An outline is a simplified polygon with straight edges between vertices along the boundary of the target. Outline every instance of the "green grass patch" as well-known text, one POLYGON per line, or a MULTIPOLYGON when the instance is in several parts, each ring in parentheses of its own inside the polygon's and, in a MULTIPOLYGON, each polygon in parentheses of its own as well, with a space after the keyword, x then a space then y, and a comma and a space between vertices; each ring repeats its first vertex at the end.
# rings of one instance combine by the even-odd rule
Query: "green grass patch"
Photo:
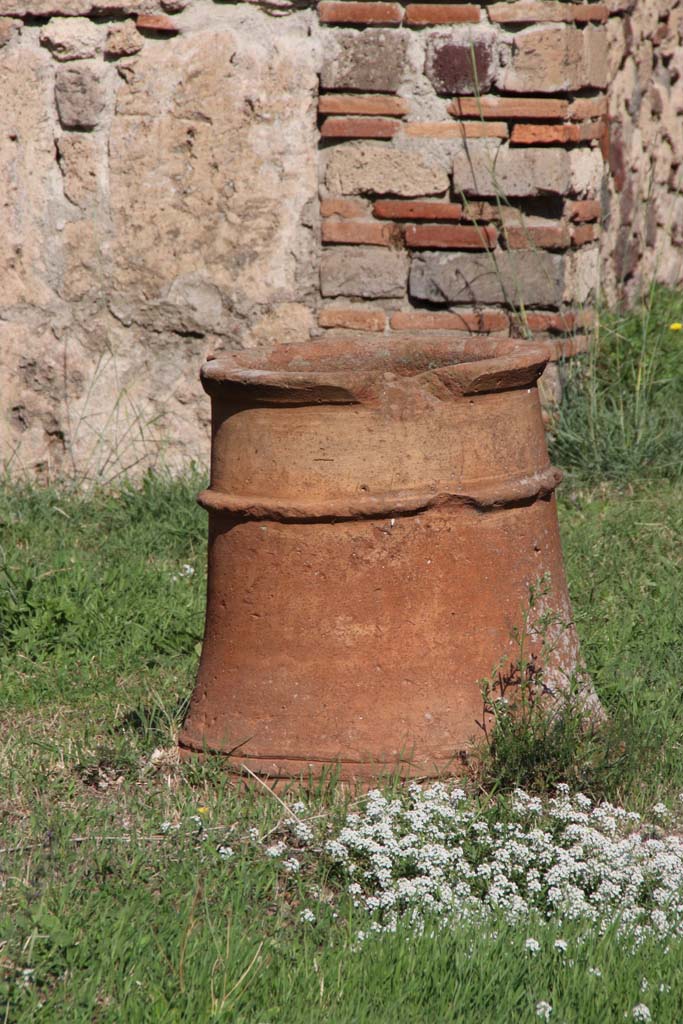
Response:
POLYGON ((552 449, 553 460, 581 482, 594 485, 609 481, 622 485, 646 479, 682 479, 683 465, 680 454, 683 443, 683 376, 681 372, 683 297, 680 292, 653 286, 635 310, 627 313, 604 310, 600 313, 590 355, 573 361, 566 368, 567 382, 552 449))

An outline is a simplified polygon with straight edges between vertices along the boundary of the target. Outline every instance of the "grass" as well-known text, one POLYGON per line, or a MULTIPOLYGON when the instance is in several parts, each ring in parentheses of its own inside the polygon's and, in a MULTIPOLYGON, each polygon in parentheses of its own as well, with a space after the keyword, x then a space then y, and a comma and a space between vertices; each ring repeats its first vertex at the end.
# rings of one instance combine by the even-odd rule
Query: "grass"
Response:
MULTIPOLYGON (((401 923, 395 933, 357 942, 365 921, 327 860, 302 850, 300 873, 290 873, 263 849, 282 835, 287 814, 277 800, 251 787, 237 788, 214 763, 177 765, 172 755, 174 737, 193 683, 203 623, 206 522, 193 497, 201 482, 197 474, 177 480, 149 476, 140 487, 79 493, 5 483, 0 491, 0 1022, 237 1022, 264 1024, 324 1021, 332 1024, 536 1021, 539 1002, 552 1004, 552 1021, 621 1022, 644 1002, 657 1022, 683 1018, 683 943, 647 941, 628 957, 611 935, 585 935, 576 923, 561 928, 569 951, 562 957, 552 944, 559 933, 553 920, 483 930, 464 925, 419 937, 401 923), (300 920, 301 908, 315 906, 316 925, 300 920), (524 949, 529 935, 542 945, 536 956, 524 949)), ((667 326, 683 316, 678 297, 654 292, 648 307, 629 319, 603 321, 604 346, 572 385, 555 439, 555 456, 570 472, 559 507, 570 590, 588 669, 612 722, 599 744, 575 740, 565 770, 589 793, 642 811, 660 800, 674 807, 683 787, 683 572, 683 480, 673 454, 681 431, 679 335, 667 326)), ((306 819, 336 828, 357 797, 327 781, 306 796, 306 819)), ((490 789, 502 794, 496 814, 504 814, 506 789, 529 776, 507 777, 493 763, 481 804, 490 809, 490 789)), ((283 794, 288 805, 301 794, 283 794)))
POLYGON ((683 374, 681 370, 683 294, 653 286, 633 312, 626 313, 601 311, 590 357, 569 367, 566 394, 560 413, 553 453, 556 462, 584 484, 612 482, 622 486, 643 479, 682 479, 683 464, 680 455, 683 439, 683 374))

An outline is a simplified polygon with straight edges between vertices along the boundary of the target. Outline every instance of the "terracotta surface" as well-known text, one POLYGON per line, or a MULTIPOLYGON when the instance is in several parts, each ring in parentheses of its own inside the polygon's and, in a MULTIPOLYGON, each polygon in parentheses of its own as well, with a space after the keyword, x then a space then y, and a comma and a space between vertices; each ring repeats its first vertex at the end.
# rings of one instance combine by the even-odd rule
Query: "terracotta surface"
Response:
MULTIPOLYGON (((527 603, 528 585, 549 572, 552 580, 551 605, 570 621, 553 492, 561 474, 549 464, 536 382, 549 356, 545 346, 502 341, 461 341, 434 334, 399 342, 358 342, 340 334, 336 339, 221 357, 202 367, 202 382, 213 402, 212 486, 199 497, 210 514, 209 576, 206 630, 197 684, 179 742, 186 751, 222 752, 233 762, 274 778, 313 772, 339 762, 343 777, 368 777, 398 766, 405 776, 443 773, 477 737, 482 704, 478 681, 512 652, 511 633, 527 603)), ((577 663, 577 641, 572 627, 565 632, 550 680, 559 687, 577 663)))

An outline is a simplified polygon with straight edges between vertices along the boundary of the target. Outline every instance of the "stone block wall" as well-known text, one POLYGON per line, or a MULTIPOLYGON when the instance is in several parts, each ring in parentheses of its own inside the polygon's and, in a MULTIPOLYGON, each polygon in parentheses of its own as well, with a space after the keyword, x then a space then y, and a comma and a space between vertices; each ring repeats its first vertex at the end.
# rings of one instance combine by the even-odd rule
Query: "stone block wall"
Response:
POLYGON ((208 404, 197 382, 197 369, 206 353, 354 330, 372 338, 425 331, 548 337, 557 356, 580 348, 597 291, 632 298, 652 276, 679 283, 683 224, 679 171, 683 155, 683 0, 614 0, 571 3, 560 0, 432 3, 330 0, 0 0, 0 205, 0 456, 11 473, 105 481, 161 463, 177 468, 208 457, 208 404))
POLYGON ((680 0, 610 0, 612 13, 607 26, 608 97, 610 132, 607 172, 602 182, 603 234, 601 249, 602 283, 609 302, 632 301, 651 281, 658 280, 674 288, 682 283, 683 271, 683 4, 680 0))

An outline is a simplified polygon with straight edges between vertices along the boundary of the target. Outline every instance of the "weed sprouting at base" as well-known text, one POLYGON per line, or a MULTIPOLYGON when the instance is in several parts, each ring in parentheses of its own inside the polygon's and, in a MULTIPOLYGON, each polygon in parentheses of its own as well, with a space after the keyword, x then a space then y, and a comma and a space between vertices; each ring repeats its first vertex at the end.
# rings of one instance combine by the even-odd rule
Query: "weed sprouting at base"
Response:
POLYGON ((513 659, 501 659, 489 678, 481 680, 482 714, 477 723, 484 737, 476 758, 479 782, 487 789, 529 786, 536 790, 547 791, 560 781, 583 785, 587 780, 585 774, 577 778, 576 767, 592 765, 604 720, 590 681, 577 669, 572 675, 557 667, 558 654, 572 625, 552 606, 551 579, 547 574, 530 584, 528 602, 522 613, 521 625, 512 629, 513 659))

